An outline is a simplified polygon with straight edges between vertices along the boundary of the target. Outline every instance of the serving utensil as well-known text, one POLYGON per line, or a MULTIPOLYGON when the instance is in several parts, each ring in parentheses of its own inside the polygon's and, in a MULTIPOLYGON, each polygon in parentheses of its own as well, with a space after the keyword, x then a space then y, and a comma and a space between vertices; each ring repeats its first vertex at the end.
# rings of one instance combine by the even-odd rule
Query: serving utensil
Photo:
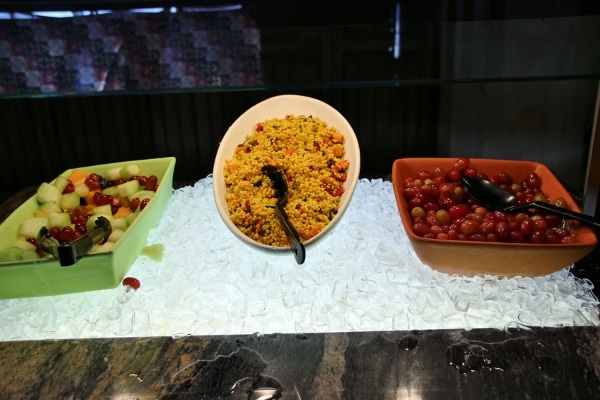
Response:
POLYGON ((496 211, 515 212, 521 211, 533 208, 545 211, 567 219, 577 220, 600 231, 600 219, 581 213, 577 212, 545 202, 537 201, 519 204, 517 199, 509 192, 496 185, 491 182, 484 179, 463 176, 462 179, 464 191, 488 209, 496 211))
POLYGON ((53 255, 53 257, 58 258, 61 266, 69 266, 74 264, 96 244, 101 243, 105 243, 108 239, 112 231, 111 225, 107 218, 100 216, 95 222, 95 227, 89 232, 81 236, 72 242, 64 243, 60 243, 50 235, 47 227, 43 227, 40 231, 38 237, 38 243, 43 250, 53 255))
POLYGON ((290 221, 284 209, 284 206, 287 201, 288 195, 288 186, 284 175, 279 169, 271 165, 264 165, 262 169, 263 174, 267 175, 272 182, 278 197, 276 204, 276 212, 282 224, 290 243, 290 247, 294 254, 297 263, 301 264, 305 261, 306 251, 298 233, 290 221))

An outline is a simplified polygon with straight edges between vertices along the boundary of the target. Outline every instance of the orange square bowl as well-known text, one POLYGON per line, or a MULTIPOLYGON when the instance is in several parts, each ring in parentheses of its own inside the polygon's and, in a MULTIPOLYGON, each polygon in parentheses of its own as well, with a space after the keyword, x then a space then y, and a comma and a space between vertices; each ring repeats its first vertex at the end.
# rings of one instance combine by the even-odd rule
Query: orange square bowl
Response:
MULTIPOLYGON (((584 257, 594 249, 597 243, 597 238, 592 230, 584 226, 579 226, 575 232, 576 244, 543 244, 463 241, 453 240, 440 240, 420 237, 413 233, 412 222, 403 193, 405 177, 415 177, 421 170, 431 171, 437 166, 449 171, 457 158, 406 158, 397 160, 393 163, 392 180, 396 200, 402 222, 414 251, 423 263, 440 272, 467 276, 488 275, 508 277, 521 276, 542 276, 552 273, 568 266, 584 257)), ((541 179, 542 185, 541 189, 552 199, 561 197, 566 200, 570 209, 580 212, 580 208, 548 167, 538 162, 471 158, 470 166, 489 176, 502 172, 510 174, 517 183, 532 172, 536 172, 541 179)))

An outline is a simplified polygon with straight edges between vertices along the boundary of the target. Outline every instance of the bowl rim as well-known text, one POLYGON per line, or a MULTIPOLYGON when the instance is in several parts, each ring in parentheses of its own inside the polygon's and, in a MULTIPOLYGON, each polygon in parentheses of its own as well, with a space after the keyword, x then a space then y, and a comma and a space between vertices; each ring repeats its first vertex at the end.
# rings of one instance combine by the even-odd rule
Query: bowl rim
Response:
MULTIPOLYGON (((404 184, 404 177, 399 176, 400 172, 397 166, 402 163, 412 163, 426 161, 437 160, 441 162, 447 162, 454 161, 459 157, 416 157, 414 158, 406 158, 396 159, 393 164, 392 175, 392 180, 397 204, 400 205, 399 212, 403 226, 409 240, 427 243, 460 246, 475 246, 500 248, 504 247, 511 248, 542 249, 557 248, 580 248, 594 247, 598 244, 597 237, 593 230, 586 226, 582 225, 578 227, 578 235, 591 239, 588 241, 565 244, 543 244, 521 243, 467 241, 434 239, 421 237, 415 234, 410 227, 412 219, 410 218, 406 201, 402 195, 402 188, 404 184)), ((564 196, 573 211, 581 212, 580 208, 552 171, 544 164, 536 161, 520 160, 512 160, 489 158, 470 158, 471 162, 491 162, 509 163, 527 165, 534 165, 555 181, 564 192, 564 196)))
POLYGON ((344 184, 345 191, 340 201, 340 206, 336 215, 319 234, 303 243, 306 248, 310 247, 321 241, 334 228, 345 213, 358 183, 361 163, 360 149, 356 133, 345 117, 336 109, 324 101, 311 97, 292 94, 284 94, 271 97, 253 105, 236 118, 224 134, 218 148, 213 166, 213 196, 219 214, 228 229, 240 240, 251 247, 273 253, 286 253, 290 251, 289 247, 280 247, 262 244, 252 239, 239 230, 231 220, 224 198, 225 192, 224 175, 222 169, 224 162, 233 156, 235 147, 238 143, 234 138, 250 135, 256 123, 269 118, 282 118, 286 115, 304 115, 308 112, 315 116, 324 120, 328 125, 333 126, 343 133, 346 155, 350 154, 352 159, 347 180, 344 184), (256 118, 252 116, 259 114, 264 115, 264 110, 273 106, 279 110, 279 114, 256 118), (290 108, 287 112, 284 105, 299 106, 299 111, 295 112, 290 108), (326 116, 316 115, 315 110, 321 109, 326 116), (340 121, 335 123, 328 122, 333 118, 340 121), (248 120, 253 121, 249 125, 248 120), (243 134, 236 132, 246 132, 243 134))

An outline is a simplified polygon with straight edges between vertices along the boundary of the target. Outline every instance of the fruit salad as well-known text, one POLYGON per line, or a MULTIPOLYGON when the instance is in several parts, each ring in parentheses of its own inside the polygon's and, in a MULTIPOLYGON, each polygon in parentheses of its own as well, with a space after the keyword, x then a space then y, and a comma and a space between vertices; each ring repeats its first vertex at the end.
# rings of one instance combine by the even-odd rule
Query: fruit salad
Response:
POLYGON ((7 249, 0 251, 0 262, 31 260, 52 257, 38 245, 38 237, 42 228, 48 229, 50 235, 60 243, 66 243, 74 241, 94 228, 98 218, 105 217, 110 223, 112 232, 106 242, 94 246, 89 252, 100 252, 109 251, 153 198, 158 188, 158 178, 154 175, 144 176, 136 164, 130 164, 123 167, 116 167, 107 171, 104 177, 95 173, 86 173, 75 168, 68 177, 60 176, 51 183, 44 182, 38 188, 36 194, 38 207, 32 216, 24 220, 20 227, 19 238, 7 249))

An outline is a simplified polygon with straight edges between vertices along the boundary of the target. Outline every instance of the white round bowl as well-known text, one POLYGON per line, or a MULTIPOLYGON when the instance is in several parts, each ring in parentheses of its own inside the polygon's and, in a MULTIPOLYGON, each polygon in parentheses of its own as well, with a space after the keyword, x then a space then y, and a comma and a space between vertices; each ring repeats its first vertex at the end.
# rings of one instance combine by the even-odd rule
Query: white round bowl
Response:
POLYGON ((243 113, 229 128, 222 139, 216 155, 213 170, 213 186, 215 202, 219 213, 223 221, 228 228, 236 237, 249 246, 262 250, 279 253, 291 251, 288 247, 279 247, 262 244, 250 238, 240 231, 231 220, 225 198, 226 188, 223 169, 226 161, 232 158, 238 145, 243 142, 248 135, 252 133, 257 123, 272 118, 283 118, 287 115, 311 115, 324 121, 330 126, 337 128, 344 137, 345 157, 350 163, 347 175, 347 179, 344 183, 344 193, 341 197, 337 214, 319 234, 303 243, 307 249, 329 234, 345 213, 358 182, 360 170, 360 149, 355 133, 348 121, 336 110, 328 104, 313 98, 296 95, 280 95, 265 100, 255 105, 243 113))

